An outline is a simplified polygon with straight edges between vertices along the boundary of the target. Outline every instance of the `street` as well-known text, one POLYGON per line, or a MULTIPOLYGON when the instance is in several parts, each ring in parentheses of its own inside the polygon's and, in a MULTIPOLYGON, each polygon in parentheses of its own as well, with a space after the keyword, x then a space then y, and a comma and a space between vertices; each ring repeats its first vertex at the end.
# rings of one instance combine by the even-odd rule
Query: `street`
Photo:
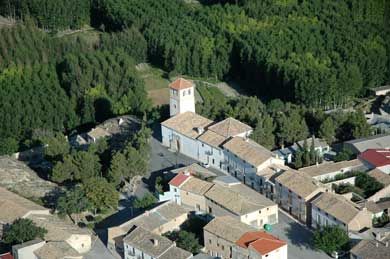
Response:
POLYGON ((272 230, 270 233, 283 240, 288 242, 288 259, 329 259, 330 257, 326 254, 320 251, 316 251, 312 245, 313 237, 312 232, 305 227, 300 224, 296 222, 288 216, 287 216, 282 212, 279 211, 279 223, 272 226, 272 230))

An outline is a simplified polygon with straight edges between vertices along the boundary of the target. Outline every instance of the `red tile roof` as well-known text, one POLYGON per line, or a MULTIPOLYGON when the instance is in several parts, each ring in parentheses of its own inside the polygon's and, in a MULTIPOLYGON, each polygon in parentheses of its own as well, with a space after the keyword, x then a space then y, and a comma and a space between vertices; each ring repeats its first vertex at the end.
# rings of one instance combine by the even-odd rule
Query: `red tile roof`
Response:
POLYGON ((283 241, 277 238, 272 235, 262 231, 258 231, 256 232, 248 232, 243 235, 242 235, 240 239, 236 241, 236 244, 244 248, 252 247, 254 249, 262 255, 268 254, 269 253, 287 244, 283 241))
POLYGON ((189 174, 179 173, 169 182, 169 185, 174 185, 172 186, 180 187, 190 176, 189 174))
POLYGON ((181 90, 186 89, 192 87, 193 87, 193 83, 190 81, 182 78, 178 78, 169 85, 169 87, 174 89, 177 90, 181 90))
POLYGON ((14 259, 14 258, 9 251, 8 253, 2 254, 0 255, 0 259, 14 259))
POLYGON ((382 167, 380 166, 390 165, 390 149, 367 149, 366 151, 362 152, 359 156, 359 158, 364 160, 376 167, 382 167))

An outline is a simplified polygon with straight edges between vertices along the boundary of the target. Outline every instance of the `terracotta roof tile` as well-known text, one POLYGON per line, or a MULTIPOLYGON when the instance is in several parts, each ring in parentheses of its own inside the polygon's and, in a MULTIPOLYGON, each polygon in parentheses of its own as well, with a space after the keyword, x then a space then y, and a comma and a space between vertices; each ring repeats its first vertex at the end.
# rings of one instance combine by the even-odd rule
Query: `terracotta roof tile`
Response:
POLYGON ((190 81, 182 78, 178 78, 169 85, 170 88, 177 90, 181 90, 189 88, 194 86, 193 82, 190 81))
POLYGON ((174 186, 179 187, 191 176, 188 174, 180 173, 176 175, 169 183, 169 185, 173 185, 174 186))
POLYGON ((179 133, 191 138, 196 138, 202 133, 197 130, 200 128, 204 129, 214 122, 210 120, 193 112, 188 111, 177 115, 168 119, 161 123, 162 126, 169 128, 179 133))
POLYGON ((252 127, 249 126, 233 118, 230 117, 213 125, 209 127, 209 131, 210 130, 226 138, 233 137, 238 135, 252 130, 252 127))
POLYGON ((252 247, 258 252, 262 255, 265 255, 285 245, 286 245, 286 243, 280 240, 274 239, 260 238, 249 245, 252 247))

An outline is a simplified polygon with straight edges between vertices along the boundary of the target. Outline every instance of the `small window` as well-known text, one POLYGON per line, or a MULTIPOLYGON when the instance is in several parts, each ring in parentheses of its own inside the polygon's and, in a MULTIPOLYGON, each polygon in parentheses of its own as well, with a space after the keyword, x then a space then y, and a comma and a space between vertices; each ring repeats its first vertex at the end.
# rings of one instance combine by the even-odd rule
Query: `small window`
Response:
POLYGON ((301 196, 298 196, 298 199, 301 199, 301 196))
POLYGON ((192 94, 191 93, 191 89, 188 90, 188 95, 192 94))
POLYGON ((210 238, 209 240, 209 244, 212 244, 212 240, 210 238))
POLYGON ((212 164, 215 164, 215 159, 212 159, 212 164))
POLYGON ((224 245, 221 245, 222 250, 224 250, 224 245))
POLYGON ((269 211, 269 208, 267 208, 267 211, 269 211))
POLYGON ((185 91, 183 91, 183 96, 185 96, 185 91))
POLYGON ((261 214, 261 210, 259 210, 259 214, 261 214))
POLYGON ((204 147, 204 143, 202 143, 202 147, 204 147))

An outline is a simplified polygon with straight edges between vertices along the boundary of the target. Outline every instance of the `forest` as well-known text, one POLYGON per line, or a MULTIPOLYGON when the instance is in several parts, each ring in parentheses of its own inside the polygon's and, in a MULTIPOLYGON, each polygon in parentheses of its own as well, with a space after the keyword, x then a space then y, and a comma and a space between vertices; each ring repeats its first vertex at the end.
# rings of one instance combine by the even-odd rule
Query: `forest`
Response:
MULTIPOLYGON (((270 106, 281 101, 285 118, 277 113, 263 112, 264 118, 260 119, 250 114, 244 120, 254 127, 263 123, 280 129, 283 121, 299 114, 305 118, 309 128, 309 134, 319 135, 319 126, 308 119, 310 109, 324 110, 339 107, 347 107, 353 99, 367 96, 370 88, 390 83, 390 2, 383 0, 368 1, 358 0, 335 1, 331 0, 312 1, 304 0, 204 0, 194 3, 178 0, 80 0, 76 1, 24 0, 0 0, 0 15, 14 19, 19 22, 14 26, 0 26, 0 113, 0 133, 1 153, 7 153, 29 146, 35 129, 46 129, 68 133, 80 127, 94 124, 112 116, 130 113, 141 117, 152 109, 143 83, 134 66, 141 62, 148 62, 167 71, 170 77, 182 74, 206 79, 231 80, 238 82, 248 93, 257 95, 263 105, 270 106), (82 30, 86 27, 94 29, 98 33, 97 39, 87 39, 80 34, 72 36, 61 36, 58 32, 82 30)), ((222 108, 230 106, 230 110, 238 109, 230 102, 221 106, 211 102, 209 107, 205 106, 198 108, 211 117, 223 118, 228 112, 221 112, 222 108)), ((293 142, 287 131, 284 135, 272 129, 274 137, 269 143, 270 147, 293 142)), ((340 130, 348 135, 335 133, 333 138, 337 141, 355 137, 361 134, 340 130)), ((333 120, 333 126, 328 122, 328 128, 337 127, 350 120, 345 117, 333 120)), ((324 121, 330 116, 321 115, 324 121)))

